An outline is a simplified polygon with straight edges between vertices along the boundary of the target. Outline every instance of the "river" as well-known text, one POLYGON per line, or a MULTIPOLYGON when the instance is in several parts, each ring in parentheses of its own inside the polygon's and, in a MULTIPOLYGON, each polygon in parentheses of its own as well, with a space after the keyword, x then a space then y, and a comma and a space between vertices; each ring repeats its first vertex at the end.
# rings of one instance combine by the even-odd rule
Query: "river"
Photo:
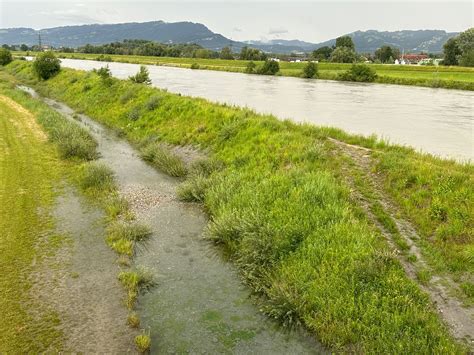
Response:
MULTIPOLYGON (((282 119, 287 118, 297 122, 308 122, 313 124, 340 128, 350 133, 369 135, 374 134, 392 143, 411 146, 418 150, 447 158, 452 158, 460 161, 473 160, 474 92, 468 91, 426 88, 420 87, 362 83, 355 83, 273 76, 263 76, 204 70, 194 70, 161 66, 147 66, 154 86, 185 95, 205 98, 217 102, 249 107, 261 113, 270 113, 282 119)), ((113 62, 108 64, 113 75, 119 78, 125 78, 138 72, 139 65, 113 62)), ((86 60, 62 59, 62 66, 85 70, 92 70, 106 65, 106 63, 86 60)))

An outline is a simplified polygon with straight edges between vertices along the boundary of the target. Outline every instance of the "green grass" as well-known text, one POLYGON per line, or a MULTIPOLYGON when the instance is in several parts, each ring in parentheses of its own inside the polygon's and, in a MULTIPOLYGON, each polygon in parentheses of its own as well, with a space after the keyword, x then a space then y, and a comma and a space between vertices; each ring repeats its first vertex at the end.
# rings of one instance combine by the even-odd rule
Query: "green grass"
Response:
MULTIPOLYGON (((474 69, 465 67, 425 66, 409 65, 405 66, 395 65, 371 64, 370 66, 375 69, 378 76, 375 82, 389 84, 410 85, 432 87, 438 87, 451 89, 474 90, 474 69)), ((225 71, 244 73, 249 61, 236 60, 159 57, 111 55, 113 61, 129 63, 157 65, 190 68, 194 65, 194 69, 225 71)), ((332 63, 319 63, 319 79, 338 80, 338 75, 349 69, 352 64, 332 63)), ((280 62, 280 75, 286 76, 301 77, 305 63, 280 62)), ((93 60, 97 58, 98 54, 70 53, 58 53, 58 55, 65 58, 88 59, 93 60)), ((19 56, 25 55, 24 51, 14 53, 19 56)), ((33 51, 29 55, 36 55, 33 51)), ((254 62, 260 65, 261 62, 254 62)))
POLYGON ((187 169, 184 163, 181 158, 171 151, 170 147, 158 142, 150 142, 145 144, 141 148, 142 158, 147 161, 160 170, 172 176, 177 177, 184 177, 187 173, 187 169))
MULTIPOLYGON (((387 181, 386 191, 394 196, 396 191, 410 201, 429 190, 431 198, 442 199, 449 206, 455 206, 463 197, 473 199, 472 165, 462 165, 419 154, 410 149, 391 146, 372 137, 351 136, 337 129, 300 125, 257 114, 249 110, 213 104, 205 100, 184 97, 114 79, 110 87, 104 87, 96 76, 74 70, 64 70, 49 82, 35 84, 41 91, 63 101, 103 123, 119 130, 137 145, 152 141, 174 145, 191 145, 206 149, 219 168, 188 173, 190 179, 199 174, 201 181, 184 195, 203 202, 210 217, 208 236, 225 247, 249 285, 266 299, 263 308, 268 314, 286 324, 303 323, 325 345, 336 351, 351 351, 373 353, 460 353, 464 349, 453 341, 430 302, 415 281, 409 280, 382 236, 374 230, 351 199, 349 189, 342 178, 344 163, 328 136, 377 150, 375 157, 380 176, 387 181), (403 168, 405 177, 409 166, 424 177, 423 184, 408 184, 394 189, 391 185, 403 168), (154 95, 160 96, 160 104, 153 111, 145 110, 137 121, 131 121, 126 114, 133 106, 145 104, 154 95), (439 179, 448 179, 453 173, 461 178, 453 180, 451 194, 439 189, 439 179), (122 99, 130 90, 134 90, 133 99, 124 103, 122 99)), ((456 232, 471 228, 472 215, 466 215, 462 206, 458 206, 461 215, 433 222, 433 216, 445 216, 429 204, 419 204, 416 217, 412 215, 409 202, 399 204, 400 209, 421 229, 428 220, 435 226, 443 224, 443 230, 450 229, 455 237, 446 239, 445 243, 461 255, 472 248, 472 238, 456 232)), ((433 261, 442 264, 448 262, 439 245, 427 237, 422 246, 423 250, 435 251, 433 261)), ((7 67, 19 77, 30 80, 30 64, 16 62, 7 67)), ((469 265, 465 263, 463 271, 469 273, 469 265)), ((136 292, 131 292, 131 305, 134 299, 136 292)))
POLYGON ((62 342, 63 334, 59 327, 60 319, 55 311, 39 301, 32 292, 33 281, 30 277, 35 268, 33 264, 40 265, 44 257, 55 253, 59 246, 57 236, 53 234, 54 222, 49 214, 55 199, 55 188, 66 169, 61 162, 54 146, 43 139, 38 133, 43 132, 41 128, 35 124, 36 112, 31 115, 15 108, 3 101, 4 95, 20 98, 23 103, 28 99, 21 93, 13 91, 8 84, 1 79, 0 87, 0 244, 0 353, 38 353, 47 351, 60 352, 63 348, 62 342))
POLYGON ((132 310, 135 306, 139 293, 147 290, 154 286, 155 284, 152 273, 146 269, 142 268, 139 268, 135 270, 122 271, 118 276, 119 280, 127 291, 127 297, 125 302, 128 309, 132 310))
POLYGON ((151 235, 151 230, 146 226, 136 223, 120 221, 115 221, 108 226, 107 233, 107 242, 111 248, 119 254, 124 254, 130 257, 134 255, 137 243, 146 241, 151 235))
POLYGON ((151 347, 151 339, 149 334, 141 334, 135 337, 135 343, 137 350, 141 353, 145 353, 149 351, 151 347))
POLYGON ((109 193, 115 190, 114 174, 111 169, 104 164, 96 162, 90 162, 82 165, 81 170, 79 177, 79 184, 82 190, 89 194, 96 195, 101 195, 109 193))

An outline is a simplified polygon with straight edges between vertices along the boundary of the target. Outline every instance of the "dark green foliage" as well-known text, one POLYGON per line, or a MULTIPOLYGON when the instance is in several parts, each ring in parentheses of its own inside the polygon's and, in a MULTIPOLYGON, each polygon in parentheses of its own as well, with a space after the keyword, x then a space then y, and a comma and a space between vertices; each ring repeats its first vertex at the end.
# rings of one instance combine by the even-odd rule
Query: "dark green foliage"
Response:
POLYGON ((336 48, 338 48, 343 47, 348 48, 351 50, 355 50, 354 42, 350 36, 341 36, 336 39, 336 45, 335 43, 336 48))
POLYGON ((338 47, 334 49, 331 56, 331 60, 332 62, 341 63, 352 63, 356 61, 357 57, 356 53, 352 49, 342 46, 344 47, 338 47))
POLYGON ((160 102, 160 97, 158 96, 151 96, 146 103, 145 106, 148 109, 146 110, 152 111, 156 109, 159 106, 160 102))
POLYGON ((450 38, 445 44, 443 48, 444 48, 444 57, 443 64, 448 66, 451 65, 458 65, 458 57, 461 53, 456 38, 450 38))
POLYGON ((328 46, 325 46, 313 51, 312 55, 315 60, 321 61, 325 61, 329 60, 334 49, 328 46))
POLYGON ((109 86, 112 85, 113 81, 112 80, 112 75, 108 65, 100 68, 94 71, 101 79, 104 84, 105 85, 109 86))
POLYGON ((257 73, 263 75, 274 75, 278 73, 280 69, 279 64, 279 63, 273 60, 266 60, 263 64, 263 65, 258 68, 257 69, 257 73))
POLYGON ((33 68, 37 76, 42 79, 46 80, 52 77, 57 74, 60 70, 60 60, 55 56, 53 52, 48 51, 40 54, 37 56, 33 64, 33 68))
POLYGON ((152 82, 149 76, 149 72, 146 66, 141 65, 139 70, 138 73, 133 76, 130 76, 129 79, 130 80, 135 83, 140 84, 152 85, 151 84, 152 82))
POLYGON ((340 79, 345 81, 366 82, 374 82, 377 77, 375 70, 369 66, 364 64, 354 64, 349 70, 345 72, 340 75, 340 79))
POLYGON ((398 58, 400 54, 400 52, 397 48, 393 48, 390 46, 382 46, 382 47, 376 50, 374 56, 377 59, 382 63, 389 63, 393 64, 394 59, 398 58))
POLYGON ((164 57, 193 57, 195 52, 203 49, 202 47, 196 44, 165 44, 147 40, 125 40, 122 42, 117 42, 101 45, 92 45, 88 44, 77 49, 77 52, 84 53, 91 53, 102 54, 96 59, 99 60, 112 61, 111 56, 104 56, 104 54, 129 55, 151 56, 164 57))
POLYGON ((261 61, 265 60, 267 59, 267 55, 261 51, 257 49, 244 46, 241 50, 239 57, 240 60, 261 61))
POLYGON ((199 69, 200 67, 201 66, 197 63, 192 63, 190 67, 192 69, 199 69))
POLYGON ((221 60, 222 59, 228 60, 232 60, 234 59, 234 55, 231 49, 232 48, 227 47, 223 47, 221 51, 219 56, 221 60))
POLYGON ((0 48, 0 66, 3 66, 8 64, 13 60, 11 52, 7 49, 3 48, 0 48))
POLYGON ((314 78, 318 76, 318 67, 316 63, 312 62, 308 62, 303 69, 303 74, 301 75, 305 78, 314 78))
POLYGON ((249 61, 245 69, 245 73, 251 74, 255 72, 256 65, 253 61, 249 61))
POLYGON ((474 67, 474 49, 466 51, 461 55, 459 62, 459 63, 461 66, 470 67, 474 67))

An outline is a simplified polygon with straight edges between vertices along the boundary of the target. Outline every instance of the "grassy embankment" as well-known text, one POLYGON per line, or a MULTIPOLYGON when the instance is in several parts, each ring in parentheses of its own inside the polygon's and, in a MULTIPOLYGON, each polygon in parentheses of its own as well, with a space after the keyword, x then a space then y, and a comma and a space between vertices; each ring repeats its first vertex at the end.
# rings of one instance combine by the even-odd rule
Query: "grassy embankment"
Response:
MULTIPOLYGON (((376 70, 378 76, 376 83, 407 85, 430 87, 438 87, 451 89, 474 90, 474 68, 463 67, 425 66, 409 65, 411 66, 371 64, 369 65, 376 70)), ((241 60, 232 60, 164 57, 109 55, 105 55, 118 62, 170 66, 175 67, 190 68, 192 64, 197 63, 200 69, 236 72, 244 72, 249 61, 241 60)), ((328 63, 319 63, 319 79, 338 80, 338 75, 349 69, 352 64, 328 63)), ((305 63, 298 63, 280 62, 280 75, 285 76, 300 77, 305 63)), ((64 58, 89 59, 94 60, 100 56, 96 54, 71 53, 57 53, 64 58)), ((16 52, 15 55, 25 55, 27 52, 16 52)), ((34 52, 28 53, 35 56, 34 52)), ((257 61, 256 65, 262 63, 257 61)))
POLYGON ((203 201, 211 219, 207 235, 225 247, 251 287, 266 296, 265 311, 286 324, 301 322, 325 344, 333 348, 375 353, 390 352, 424 353, 431 352, 461 352, 461 348, 452 340, 427 297, 414 281, 408 279, 387 243, 355 204, 343 179, 345 162, 335 151, 335 147, 327 136, 374 149, 375 169, 385 181, 386 192, 398 202, 402 214, 411 219, 422 233, 421 247, 432 256, 440 271, 457 276, 472 275, 474 261, 472 257, 473 239, 472 227, 473 167, 418 154, 411 149, 389 146, 372 139, 348 135, 339 130, 296 124, 257 114, 248 110, 213 104, 201 99, 183 97, 141 85, 113 79, 111 85, 105 85, 96 74, 65 70, 44 84, 32 81, 29 63, 15 62, 8 69, 24 80, 36 85, 44 93, 64 101, 73 107, 122 132, 132 141, 149 153, 150 146, 163 142, 179 145, 193 145, 210 151, 213 163, 202 164, 188 172, 180 194, 185 199, 203 201))
MULTIPOLYGON (((124 201, 120 199, 117 193, 113 176, 107 168, 90 161, 97 158, 96 143, 84 129, 69 121, 40 101, 33 99, 27 94, 14 88, 15 79, 4 72, 0 72, 0 179, 2 183, 0 194, 0 257, 1 272, 0 279, 0 308, 1 312, 0 333, 0 352, 17 353, 52 351, 61 351, 64 334, 57 328, 61 321, 55 310, 37 301, 29 292, 35 281, 30 276, 35 269, 34 265, 41 265, 43 258, 53 254, 65 243, 65 237, 54 232, 55 221, 49 216, 56 197, 64 184, 76 184, 88 197, 94 197, 90 201, 106 209, 111 228, 119 223, 128 234, 124 235, 123 231, 116 231, 114 239, 122 242, 133 237, 127 244, 125 260, 121 259, 123 264, 129 264, 138 234, 142 240, 148 229, 132 223, 116 221, 123 216, 128 221, 132 218, 124 201)), ((125 302, 131 310, 134 306, 130 301, 130 293, 135 298, 143 283, 142 272, 125 271, 141 284, 125 285, 129 295, 125 302)), ((139 327, 139 319, 132 313, 135 320, 133 327, 139 327)), ((110 246, 115 249, 113 243, 109 241, 110 246)))

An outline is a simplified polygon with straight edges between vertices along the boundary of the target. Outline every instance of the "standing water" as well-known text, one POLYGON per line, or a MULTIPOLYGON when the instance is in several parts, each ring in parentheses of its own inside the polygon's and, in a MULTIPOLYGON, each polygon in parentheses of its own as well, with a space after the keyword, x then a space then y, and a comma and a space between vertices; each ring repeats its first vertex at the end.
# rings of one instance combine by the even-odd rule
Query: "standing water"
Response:
MULTIPOLYGON (((474 92, 457 90, 438 89, 409 86, 342 82, 321 80, 251 75, 236 73, 154 66, 148 66, 153 85, 178 93, 206 98, 213 101, 249 107, 263 113, 271 113, 280 118, 289 118, 298 122, 307 122, 319 125, 337 127, 352 133, 367 135, 375 134, 393 143, 408 145, 425 152, 462 161, 474 159, 473 134, 474 117, 473 112, 474 92)), ((109 65, 113 75, 119 78, 125 78, 138 72, 139 65, 114 62, 110 63, 82 60, 62 59, 62 66, 78 69, 89 70, 109 65)))
MULTIPOLYGON (((179 202, 176 198, 176 188, 179 181, 155 170, 141 160, 137 152, 128 143, 85 115, 79 115, 80 121, 91 133, 98 142, 98 151, 101 156, 100 160, 113 170, 118 181, 120 193, 129 201, 138 220, 152 227, 153 235, 144 248, 135 258, 136 265, 145 266, 152 271, 158 285, 140 298, 138 308, 142 327, 149 329, 152 340, 152 353, 189 353, 198 354, 211 353, 310 354, 323 352, 323 348, 312 338, 302 330, 285 330, 261 314, 251 298, 249 289, 241 283, 236 269, 219 254, 217 248, 201 237, 207 221, 202 209, 197 205, 179 202)), ((49 99, 45 99, 46 103, 72 120, 73 111, 69 107, 49 99)))

